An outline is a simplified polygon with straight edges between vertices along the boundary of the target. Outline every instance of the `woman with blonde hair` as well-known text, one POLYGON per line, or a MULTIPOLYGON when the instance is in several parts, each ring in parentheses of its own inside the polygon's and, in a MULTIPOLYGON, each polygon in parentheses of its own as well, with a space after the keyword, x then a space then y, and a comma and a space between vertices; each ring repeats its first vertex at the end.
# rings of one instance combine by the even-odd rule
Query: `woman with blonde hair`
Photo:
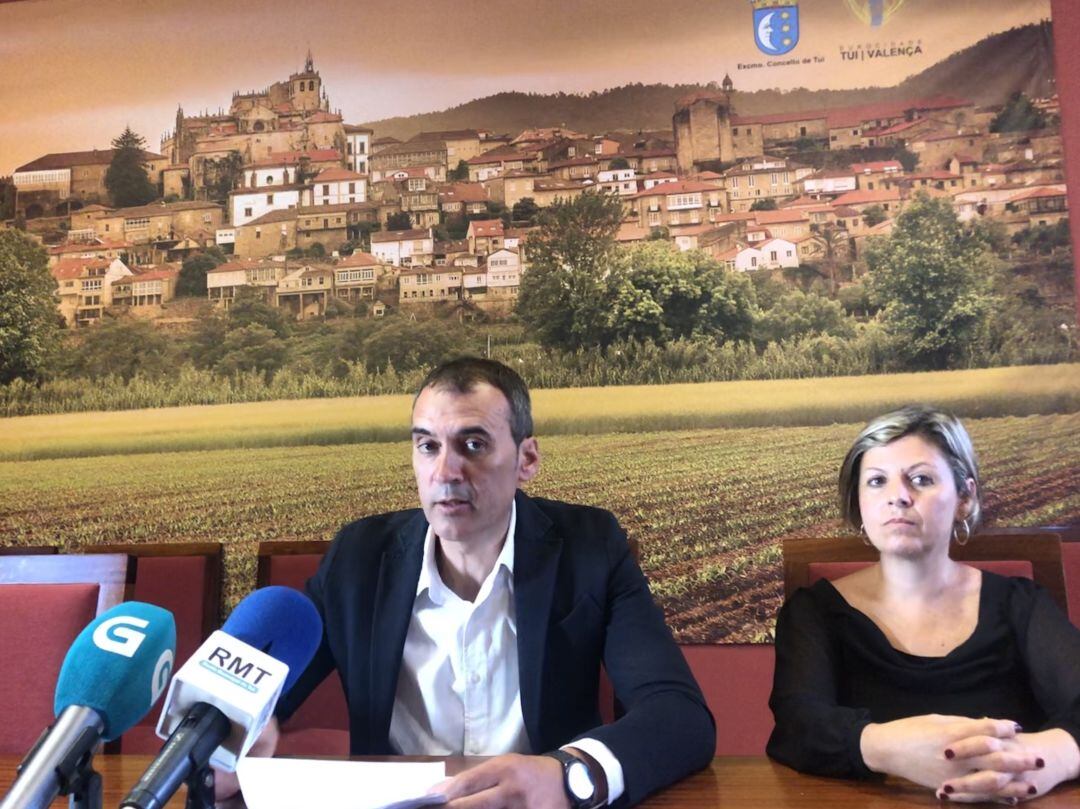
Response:
POLYGON ((967 542, 980 520, 980 493, 977 460, 966 430, 953 416, 925 406, 909 406, 874 419, 863 429, 844 460, 839 477, 842 515, 881 554, 877 564, 831 582, 822 580, 793 594, 779 613, 776 636, 776 672, 770 704, 776 723, 767 748, 770 756, 800 771, 843 777, 898 776, 934 789, 940 800, 1016 802, 1036 797, 1080 773, 1080 635, 1045 591, 1027 579, 1003 577, 955 562, 949 556, 950 542, 967 542))

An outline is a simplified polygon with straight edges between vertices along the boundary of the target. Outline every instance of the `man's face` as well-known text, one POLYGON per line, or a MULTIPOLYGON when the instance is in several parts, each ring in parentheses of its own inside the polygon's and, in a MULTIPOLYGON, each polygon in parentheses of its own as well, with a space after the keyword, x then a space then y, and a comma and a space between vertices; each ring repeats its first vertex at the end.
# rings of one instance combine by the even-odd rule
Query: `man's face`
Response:
POLYGON ((425 388, 414 403, 412 424, 413 466, 423 511, 440 540, 478 545, 501 539, 508 526, 511 505, 518 485, 531 479, 539 468, 539 455, 536 440, 530 437, 515 445, 510 428, 510 406, 505 396, 496 388, 486 383, 477 383, 468 394, 442 388, 425 388))

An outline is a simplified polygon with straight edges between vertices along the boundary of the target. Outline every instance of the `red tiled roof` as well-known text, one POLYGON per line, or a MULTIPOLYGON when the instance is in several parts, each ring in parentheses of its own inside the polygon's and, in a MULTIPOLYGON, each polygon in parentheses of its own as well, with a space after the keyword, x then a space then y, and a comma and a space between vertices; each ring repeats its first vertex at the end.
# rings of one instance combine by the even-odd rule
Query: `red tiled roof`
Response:
POLYGON ((467 161, 467 165, 477 165, 517 161, 521 161, 526 162, 535 160, 535 156, 519 150, 510 146, 499 146, 482 154, 472 158, 467 161))
POLYGON ((72 259, 61 259, 49 270, 56 280, 67 280, 80 278, 87 269, 105 269, 111 265, 113 259, 85 258, 74 258, 72 259))
POLYGON ((840 196, 833 201, 834 207, 848 206, 860 204, 897 201, 901 199, 899 191, 891 189, 876 189, 874 190, 856 190, 840 196))
POLYGON ((375 232, 371 234, 371 241, 375 243, 380 243, 409 240, 427 239, 432 237, 429 229, 409 229, 405 230, 380 232, 375 232))
POLYGON ((341 160, 341 154, 335 149, 324 149, 307 151, 297 150, 274 152, 249 164, 249 167, 266 167, 296 165, 302 158, 306 158, 313 162, 332 162, 341 160))
POLYGON ((793 209, 791 210, 762 210, 753 212, 755 221, 760 225, 779 224, 793 222, 804 222, 810 220, 805 210, 801 209, 793 209))
POLYGON ((123 249, 131 247, 129 243, 121 241, 115 242, 99 241, 95 243, 65 243, 49 248, 48 251, 51 255, 58 255, 69 253, 102 252, 110 250, 123 249))
POLYGON ((363 175, 340 167, 326 168, 318 174, 314 179, 315 183, 340 181, 361 180, 365 179, 363 175))
POLYGON ((178 271, 174 269, 157 269, 129 276, 125 276, 117 280, 113 281, 113 285, 143 281, 164 280, 178 278, 178 271))
POLYGON ((359 251, 356 251, 349 256, 342 259, 337 265, 338 268, 362 267, 381 264, 380 260, 371 254, 359 251))
POLYGON ((236 260, 224 263, 215 268, 208 271, 207 274, 232 272, 269 266, 278 267, 283 266, 275 262, 271 262, 258 260, 236 260))
POLYGON ((856 209, 845 206, 834 207, 834 213, 836 217, 847 218, 861 216, 860 212, 856 209))
MULTIPOLYGON (((15 172, 23 172, 68 169, 78 166, 95 165, 106 165, 111 163, 115 149, 59 153, 50 153, 15 169, 15 172)), ((146 161, 166 160, 165 156, 143 150, 141 154, 146 161)))
POLYGON ((442 187, 439 191, 440 201, 444 203, 449 202, 458 202, 467 203, 486 202, 488 198, 486 190, 480 183, 456 183, 442 187))
POLYGON ((1018 194, 1007 201, 1012 202, 1016 202, 1030 199, 1043 198, 1066 197, 1066 191, 1064 187, 1058 188, 1052 188, 1042 187, 1018 194))
POLYGON ((474 220, 469 223, 469 232, 475 237, 504 236, 504 226, 502 220, 497 219, 491 220, 474 220))
POLYGON ((630 199, 636 199, 654 196, 665 196, 682 193, 715 192, 720 190, 716 185, 688 180, 683 181, 659 183, 649 189, 641 191, 631 196, 630 199))
POLYGON ((864 174, 891 171, 903 172, 903 166, 899 161, 893 160, 888 161, 880 161, 861 163, 855 163, 851 164, 851 170, 857 174, 864 174))

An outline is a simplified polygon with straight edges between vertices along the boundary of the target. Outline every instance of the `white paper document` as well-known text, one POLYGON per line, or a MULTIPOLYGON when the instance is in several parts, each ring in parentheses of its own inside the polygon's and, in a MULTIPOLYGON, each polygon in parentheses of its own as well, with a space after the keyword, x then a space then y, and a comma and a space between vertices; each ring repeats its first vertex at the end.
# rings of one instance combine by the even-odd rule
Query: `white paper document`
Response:
POLYGON ((409 809, 446 803, 444 795, 426 795, 429 788, 445 779, 445 764, 441 762, 358 762, 325 760, 248 757, 239 762, 237 773, 247 809, 409 809))

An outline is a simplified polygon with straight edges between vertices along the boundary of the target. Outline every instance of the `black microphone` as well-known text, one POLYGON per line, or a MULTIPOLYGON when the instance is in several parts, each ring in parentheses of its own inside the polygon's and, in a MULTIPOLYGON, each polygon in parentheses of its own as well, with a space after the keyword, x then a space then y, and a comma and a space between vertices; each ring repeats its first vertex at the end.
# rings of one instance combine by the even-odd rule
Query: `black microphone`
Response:
POLYGON ((280 695, 289 689, 313 657, 322 637, 322 621, 313 603, 301 592, 287 587, 267 587, 253 592, 236 607, 221 630, 212 634, 174 676, 156 732, 167 741, 120 806, 135 809, 162 809, 183 782, 189 785, 189 805, 194 790, 202 797, 195 802, 212 805, 213 776, 207 765, 231 771, 262 732, 280 695))

